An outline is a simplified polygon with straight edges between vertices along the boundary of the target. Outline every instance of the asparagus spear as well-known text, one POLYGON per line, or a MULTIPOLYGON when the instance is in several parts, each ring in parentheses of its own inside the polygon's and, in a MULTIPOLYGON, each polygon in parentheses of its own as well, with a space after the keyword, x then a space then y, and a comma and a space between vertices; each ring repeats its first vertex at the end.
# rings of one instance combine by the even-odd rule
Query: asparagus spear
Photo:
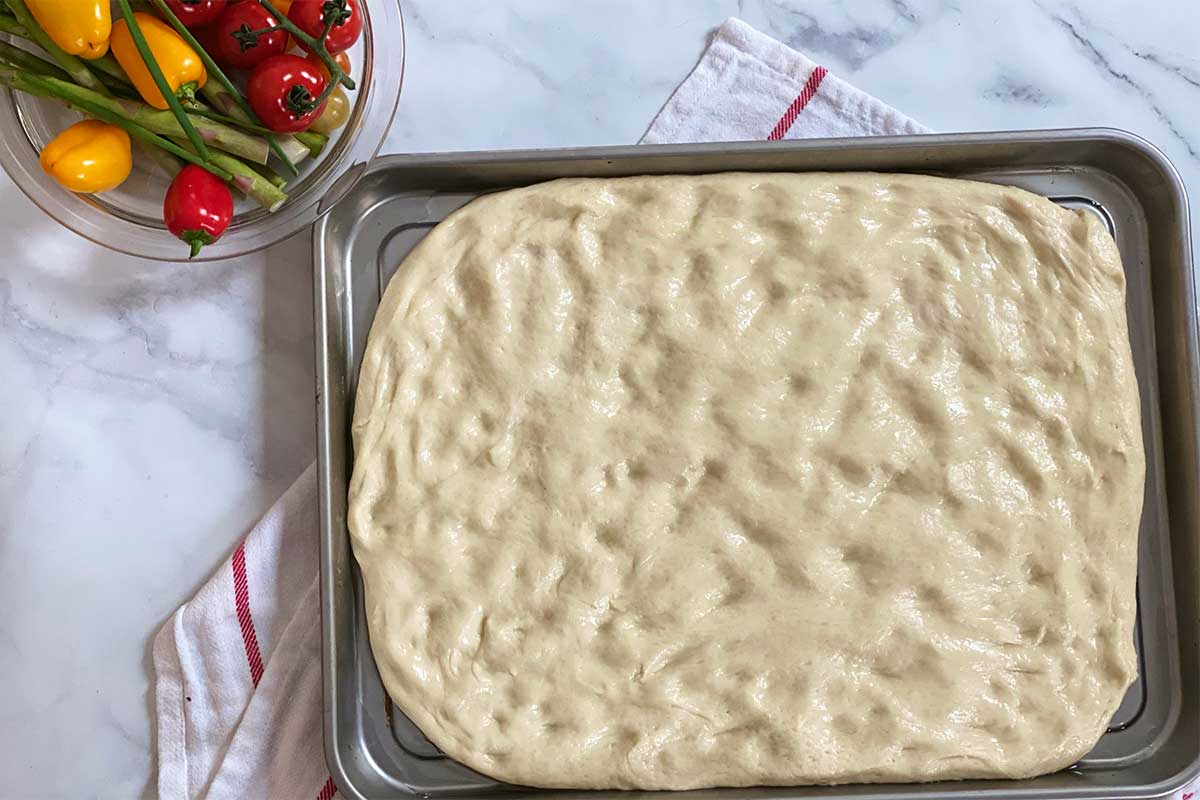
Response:
MULTIPOLYGON (((70 80, 70 76, 58 66, 0 39, 0 61, 31 72, 38 75, 53 77, 63 80, 70 80)), ((130 86, 116 81, 105 75, 101 75, 101 79, 113 93, 119 96, 135 97, 130 86)), ((0 20, 9 18, 0 16, 0 20)))
POLYGON ((293 135, 295 139, 299 141, 307 147, 310 155, 315 158, 319 156, 328 141, 328 136, 319 132, 308 130, 293 135))
MULTIPOLYGON (((174 171, 182 159, 196 163, 225 179, 271 212, 286 203, 285 178, 269 169, 266 175, 238 159, 235 154, 265 166, 270 147, 265 140, 244 133, 233 126, 195 113, 186 115, 206 143, 229 152, 208 151, 208 160, 201 159, 186 137, 183 128, 170 111, 159 111, 143 103, 106 96, 103 87, 96 89, 71 83, 69 79, 81 80, 76 74, 0 40, 0 84, 57 101, 125 128, 151 157, 174 171)), ((24 6, 24 0, 3 0, 14 16, 0 6, 0 31, 45 46, 29 27, 46 37, 24 6), (24 10, 28 25, 22 23, 14 3, 24 10)), ((311 130, 292 135, 276 136, 285 163, 298 161, 309 155, 319 155, 329 138, 311 130)), ((257 127, 236 97, 217 82, 209 82, 202 91, 212 104, 251 129, 257 127)), ((118 91, 132 85, 111 54, 90 62, 99 74, 93 74, 81 60, 75 59, 93 82, 101 82, 118 91)), ((75 57, 62 53, 69 63, 75 57)))
POLYGON ((250 133, 265 135, 273 133, 270 129, 214 110, 207 105, 194 99, 184 105, 186 110, 190 113, 223 123, 250 133))
POLYGON ((93 59, 89 62, 91 67, 102 74, 118 80, 125 84, 132 85, 129 80, 124 71, 114 57, 111 52, 96 59, 93 59))
MULTIPOLYGON (((169 136, 182 136, 186 135, 171 111, 155 109, 141 102, 113 98, 56 78, 39 76, 37 85, 18 81, 22 85, 15 85, 11 69, 7 77, 0 77, 0 81, 26 92, 57 100, 78 108, 83 104, 98 106, 132 121, 157 134, 169 136)), ((209 145, 255 163, 265 164, 270 154, 266 141, 223 124, 200 116, 188 117, 209 145)), ((15 73, 18 79, 22 73, 15 73)))
POLYGON ((14 67, 39 75, 53 77, 63 80, 69 80, 69 75, 59 67, 35 55, 0 39, 0 60, 14 67))
MULTIPOLYGON (((234 119, 240 119, 252 124, 250 117, 239 105, 236 97, 229 92, 217 81, 209 79, 199 91, 216 110, 234 119)), ((298 163, 311 154, 314 154, 311 146, 300 141, 298 135, 276 135, 277 141, 286 158, 294 164, 298 163)))
POLYGON ((7 7, 3 7, 0 11, 0 32, 6 33, 21 38, 27 39, 31 38, 29 33, 23 25, 7 12, 7 7))
MULTIPOLYGON (((177 122, 186 135, 193 148, 202 159, 207 160, 209 156, 208 149, 203 138, 184 110, 181 103, 157 62, 150 47, 141 30, 129 0, 117 0, 124 22, 143 63, 150 73, 160 94, 168 105, 177 122)), ((24 0, 5 0, 10 3, 24 0)))
POLYGON ((276 172, 272 170, 270 175, 265 176, 270 183, 280 189, 286 188, 287 183, 287 179, 276 172))
MULTIPOLYGON (((241 113, 236 116, 250 123, 259 124, 259 120, 235 86, 182 22, 178 18, 164 0, 154 0, 160 14, 196 52, 204 64, 207 71, 215 83, 219 84, 241 113)), ((274 134, 268 131, 265 136, 271 151, 277 155, 293 175, 299 174, 292 160, 274 134)), ((117 0, 123 3, 127 0, 117 0)))
POLYGON ((143 155, 155 164, 170 181, 183 167, 183 161, 166 150, 142 141, 135 140, 138 153, 143 155))
POLYGON ((232 183, 250 197, 271 212, 278 210, 288 199, 287 194, 249 166, 236 158, 220 152, 211 152, 212 162, 217 166, 233 174, 232 183))
POLYGON ((78 84, 101 94, 107 94, 108 91, 103 84, 88 68, 82 59, 67 53, 57 46, 37 23, 23 0, 3 0, 28 37, 41 47, 78 84))
MULTIPOLYGON (((132 90, 132 86, 124 72, 111 53, 107 53, 99 58, 91 60, 84 65, 95 73, 97 78, 111 89, 116 81, 132 90)), ((36 43, 27 29, 7 12, 7 6, 0 6, 0 33, 4 33, 36 43)))
MULTIPOLYGON (((136 105, 95 94, 56 78, 25 72, 6 66, 0 66, 0 83, 31 94, 62 101, 89 115, 124 128, 135 140, 164 149, 182 159, 199 165, 228 181, 271 211, 277 210, 287 199, 287 195, 272 182, 232 155, 215 150, 209 150, 209 159, 205 161, 182 145, 155 134, 164 133, 187 141, 182 131, 175 126, 161 124, 164 117, 174 123, 174 118, 169 112, 150 109, 150 114, 126 113, 125 106, 136 105), (60 93, 64 85, 78 90, 79 94, 67 97, 60 93)), ((262 158, 265 164, 266 155, 264 142, 262 158)))
MULTIPOLYGON (((230 183, 269 211, 274 212, 285 203, 289 197, 271 181, 240 160, 225 153, 210 150, 210 162, 215 166, 231 174, 230 183)), ((177 141, 185 147, 189 146, 185 139, 181 139, 182 134, 178 134, 177 141)))
MULTIPOLYGON (((80 111, 102 121, 121 127, 135 140, 164 149, 187 161, 194 163, 224 180, 231 181, 234 176, 224 169, 202 159, 171 141, 165 139, 137 121, 114 110, 108 105, 81 98, 74 98, 69 105, 80 111)), ((54 84, 66 83, 57 79, 19 71, 4 65, 0 70, 0 82, 15 89, 39 96, 54 97, 54 84)), ((104 100, 111 100, 103 95, 95 95, 104 100)))
MULTIPOLYGON (((90 67, 94 69, 99 80, 105 84, 115 95, 137 100, 138 95, 121 67, 110 52, 101 57, 90 61, 90 67)), ((0 33, 6 33, 21 38, 32 41, 27 30, 11 16, 0 9, 0 33)), ((310 148, 292 143, 287 149, 301 160, 309 154, 310 148)), ((224 91, 210 82, 200 90, 212 100, 214 105, 221 107, 214 99, 215 93, 224 91), (209 92, 211 86, 216 92, 209 92)), ((55 66, 55 73, 48 73, 40 69, 32 70, 40 74, 49 74, 66 79, 71 78, 66 72, 55 66)), ((234 127, 258 133, 245 125, 235 124, 234 127)), ((199 108, 188 108, 188 110, 206 116, 199 108)), ((9 63, 19 66, 24 66, 10 59, 9 63)))
MULTIPOLYGON (((246 121, 257 124, 261 124, 253 111, 231 80, 227 77, 218 64, 213 60, 187 27, 181 22, 164 0, 153 0, 161 15, 195 51, 204 64, 209 75, 215 83, 219 84, 241 113, 238 117, 244 117, 246 121)), ((273 133, 268 132, 265 137, 272 152, 276 154, 293 175, 299 174, 293 162, 273 133)), ((128 0, 117 0, 125 4, 128 0)))

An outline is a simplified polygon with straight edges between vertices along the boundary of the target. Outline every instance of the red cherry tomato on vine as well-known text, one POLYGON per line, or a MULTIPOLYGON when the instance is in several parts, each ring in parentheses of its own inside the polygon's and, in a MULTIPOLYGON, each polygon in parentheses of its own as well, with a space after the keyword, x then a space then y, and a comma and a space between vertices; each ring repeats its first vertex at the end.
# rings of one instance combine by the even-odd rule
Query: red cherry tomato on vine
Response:
POLYGON ((254 32, 278 26, 279 21, 257 2, 252 1, 230 3, 210 31, 211 40, 203 42, 213 58, 222 66, 246 69, 253 68, 268 58, 285 52, 288 45, 288 33, 280 29, 262 35, 254 32))
POLYGON ((317 105, 316 101, 327 85, 327 80, 308 60, 296 55, 286 54, 272 57, 255 68, 248 81, 246 93, 249 104, 265 125, 274 131, 288 133, 305 130, 322 111, 325 103, 317 105))
POLYGON ((225 10, 231 0, 165 0, 166 4, 171 10, 187 28, 192 29, 206 25, 216 20, 225 10))
POLYGON ((163 217, 170 232, 192 247, 190 258, 195 257, 203 246, 216 241, 226 230, 233 215, 233 201, 231 192, 225 182, 198 166, 189 163, 179 172, 171 183, 164 198, 163 217))
POLYGON ((287 16, 296 26, 315 39, 320 39, 327 21, 332 21, 332 26, 324 41, 325 48, 332 55, 350 48, 360 36, 363 24, 361 12, 357 0, 293 0, 287 16))

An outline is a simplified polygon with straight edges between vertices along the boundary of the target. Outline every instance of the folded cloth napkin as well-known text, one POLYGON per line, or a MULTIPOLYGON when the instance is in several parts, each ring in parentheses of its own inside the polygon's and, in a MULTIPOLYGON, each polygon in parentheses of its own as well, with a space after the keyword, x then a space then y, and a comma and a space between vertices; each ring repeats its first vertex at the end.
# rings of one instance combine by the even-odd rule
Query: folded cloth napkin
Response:
MULTIPOLYGON (((326 768, 323 748, 315 469, 311 466, 252 530, 197 595, 174 614, 157 635, 153 646, 158 724, 159 794, 163 800, 285 798, 327 800, 340 795, 326 768)), ((733 18, 717 31, 697 67, 679 87, 645 133, 644 142, 724 141, 918 133, 925 129, 877 99, 845 83, 811 60, 733 18)))

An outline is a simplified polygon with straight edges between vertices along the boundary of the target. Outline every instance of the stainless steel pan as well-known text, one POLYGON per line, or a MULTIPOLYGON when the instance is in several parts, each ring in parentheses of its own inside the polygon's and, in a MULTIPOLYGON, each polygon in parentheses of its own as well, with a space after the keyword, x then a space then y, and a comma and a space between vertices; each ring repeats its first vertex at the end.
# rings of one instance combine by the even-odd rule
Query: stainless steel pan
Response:
POLYGON ((698 798, 887 797, 920 798, 1136 798, 1164 796, 1200 771, 1200 618, 1197 589, 1200 585, 1197 426, 1198 378, 1196 302, 1186 197, 1178 175, 1160 152, 1136 136, 1113 130, 1061 130, 884 138, 394 156, 376 160, 354 191, 319 223, 314 238, 318 381, 325 742, 330 769, 344 795, 355 798, 446 797, 501 793, 517 797, 557 793, 500 785, 442 756, 387 699, 374 666, 363 617, 362 590, 346 529, 346 496, 352 461, 349 430, 360 357, 381 292, 406 253, 447 214, 482 193, 560 177, 751 171, 861 170, 926 172, 1013 184, 1100 216, 1115 237, 1127 271, 1129 328, 1141 393, 1148 470, 1139 551, 1137 643, 1141 673, 1097 747, 1072 770, 1030 780, 955 782, 922 785, 817 787, 702 791, 689 794, 698 798))

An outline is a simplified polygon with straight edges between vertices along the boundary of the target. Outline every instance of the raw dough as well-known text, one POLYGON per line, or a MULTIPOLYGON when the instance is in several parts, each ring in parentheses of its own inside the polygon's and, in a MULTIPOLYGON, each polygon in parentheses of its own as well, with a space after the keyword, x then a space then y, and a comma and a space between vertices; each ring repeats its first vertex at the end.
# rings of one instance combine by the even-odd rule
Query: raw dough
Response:
POLYGON ((1068 766, 1094 746, 1133 678, 1136 550, 1144 477, 1138 394, 1127 331, 1123 271, 1115 244, 1096 218, 1011 187, 921 176, 874 174, 727 174, 554 182, 480 198, 442 223, 409 255, 386 290, 365 351, 353 428, 356 457, 348 519, 364 580, 372 648, 387 690, 405 713, 448 755, 496 779, 536 786, 652 789, 1035 775, 1068 766))

